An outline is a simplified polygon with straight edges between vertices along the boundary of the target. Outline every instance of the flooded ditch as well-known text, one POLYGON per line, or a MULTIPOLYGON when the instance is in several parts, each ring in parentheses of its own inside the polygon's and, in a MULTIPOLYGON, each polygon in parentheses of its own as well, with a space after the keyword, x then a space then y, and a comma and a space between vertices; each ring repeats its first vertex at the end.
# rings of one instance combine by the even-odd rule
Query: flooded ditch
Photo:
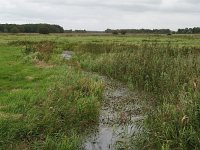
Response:
POLYGON ((111 80, 105 77, 101 77, 105 84, 105 88, 103 98, 103 104, 101 108, 99 120, 99 125, 95 132, 91 134, 90 134, 87 139, 83 146, 85 150, 103 150, 124 149, 128 149, 132 146, 130 146, 130 141, 131 137, 135 135, 139 130, 139 123, 142 119, 141 112, 141 108, 139 104, 139 100, 136 93, 132 91, 125 85, 117 81, 113 80, 111 80))
MULTIPOLYGON (((102 106, 100 112, 99 123, 98 127, 95 128, 91 134, 89 134, 82 146, 82 150, 103 150, 124 149, 133 149, 130 144, 131 137, 138 133, 141 124, 140 122, 143 118, 141 111, 140 101, 137 95, 138 93, 132 91, 124 84, 118 81, 110 79, 104 76, 101 76, 95 73, 85 72, 88 76, 92 75, 93 76, 95 75, 103 81, 105 85, 105 89, 103 95, 103 99, 102 106)), ((73 56, 73 52, 68 51, 64 51, 62 55, 64 59, 68 60, 73 56)))

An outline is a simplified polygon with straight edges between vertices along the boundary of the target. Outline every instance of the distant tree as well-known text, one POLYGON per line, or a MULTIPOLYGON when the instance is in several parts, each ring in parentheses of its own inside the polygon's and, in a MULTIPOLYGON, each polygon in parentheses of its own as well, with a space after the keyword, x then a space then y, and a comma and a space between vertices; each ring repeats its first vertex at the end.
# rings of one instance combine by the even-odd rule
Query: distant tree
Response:
POLYGON ((184 33, 183 32, 183 30, 182 29, 178 29, 177 33, 180 34, 184 33))
POLYGON ((171 33, 167 33, 168 36, 171 36, 173 34, 171 33))
POLYGON ((152 29, 154 30, 150 29, 118 29, 116 30, 109 29, 105 30, 105 33, 111 33, 116 34, 121 33, 122 35, 128 33, 143 34, 166 34, 171 33, 171 30, 169 29, 152 29), (117 32, 119 33, 116 33, 117 32))
POLYGON ((27 33, 37 33, 38 32, 38 28, 37 25, 33 24, 25 24, 24 27, 24 32, 27 33))
POLYGON ((4 26, 0 24, 0 32, 4 32, 4 26))
POLYGON ((195 27, 192 29, 192 33, 197 34, 199 34, 200 32, 200 27, 195 27))
POLYGON ((176 34, 176 31, 173 31, 170 33, 175 34, 176 34))
POLYGON ((61 27, 57 25, 47 25, 49 29, 49 32, 52 33, 64 33, 64 29, 61 27))
POLYGON ((50 33, 48 27, 46 26, 41 27, 39 29, 39 33, 42 34, 49 34, 50 33))
POLYGON ((68 33, 72 33, 73 32, 72 28, 71 30, 66 30, 63 32, 68 33))
POLYGON ((112 30, 110 29, 106 29, 105 32, 108 33, 112 33, 112 30))
POLYGON ((88 32, 84 29, 85 30, 76 30, 73 32, 78 33, 86 33, 88 32))
POLYGON ((40 29, 40 28, 47 27, 49 31, 49 33, 63 33, 64 31, 63 27, 62 27, 58 25, 42 24, 24 24, 20 25, 14 24, 0 24, 0 32, 9 33, 16 32, 18 28, 18 32, 23 33, 38 33, 40 29))
POLYGON ((119 32, 123 35, 124 35, 128 32, 126 30, 122 30, 119 32))
POLYGON ((114 35, 118 35, 118 31, 117 30, 113 30, 112 33, 114 35))
POLYGON ((188 28, 182 29, 178 29, 177 33, 180 34, 199 34, 200 32, 200 28, 199 27, 196 27, 192 28, 188 28))
POLYGON ((24 33, 25 32, 24 25, 22 25, 18 26, 18 28, 20 33, 24 33))
POLYGON ((4 31, 4 33, 8 33, 8 30, 5 26, 4 31))
POLYGON ((16 27, 12 27, 14 28, 11 28, 10 32, 13 33, 19 33, 20 32, 18 28, 16 27))

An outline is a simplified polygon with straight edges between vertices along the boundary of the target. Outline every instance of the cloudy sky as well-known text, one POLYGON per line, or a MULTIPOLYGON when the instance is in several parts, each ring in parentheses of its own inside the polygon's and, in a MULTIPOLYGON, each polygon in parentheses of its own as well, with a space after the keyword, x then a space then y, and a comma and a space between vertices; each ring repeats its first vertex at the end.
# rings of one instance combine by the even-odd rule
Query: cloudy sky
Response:
POLYGON ((0 23, 17 23, 21 24, 26 23, 45 23, 58 24, 62 26, 66 29, 76 29, 99 30, 104 30, 108 28, 151 28, 149 29, 158 28, 168 28, 176 30, 178 28, 200 26, 200 0, 0 0, 0 23))

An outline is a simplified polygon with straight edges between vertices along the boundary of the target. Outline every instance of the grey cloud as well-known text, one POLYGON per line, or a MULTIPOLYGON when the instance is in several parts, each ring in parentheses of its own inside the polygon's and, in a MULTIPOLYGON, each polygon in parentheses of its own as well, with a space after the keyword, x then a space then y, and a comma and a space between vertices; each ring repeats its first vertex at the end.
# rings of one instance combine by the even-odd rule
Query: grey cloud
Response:
POLYGON ((158 28, 164 28, 166 27, 175 28, 187 25, 190 26, 197 26, 200 22, 195 18, 199 17, 200 11, 200 0, 100 0, 102 1, 96 0, 17 0, 0 0, 1 3, 0 8, 0 15, 1 23, 4 22, 28 23, 35 22, 43 22, 60 24, 67 28, 84 28, 94 30, 103 30, 106 28, 141 28, 146 27, 153 28, 154 26, 158 28))
POLYGON ((197 5, 195 4, 200 3, 200 1, 198 0, 179 0, 180 3, 187 3, 197 5))

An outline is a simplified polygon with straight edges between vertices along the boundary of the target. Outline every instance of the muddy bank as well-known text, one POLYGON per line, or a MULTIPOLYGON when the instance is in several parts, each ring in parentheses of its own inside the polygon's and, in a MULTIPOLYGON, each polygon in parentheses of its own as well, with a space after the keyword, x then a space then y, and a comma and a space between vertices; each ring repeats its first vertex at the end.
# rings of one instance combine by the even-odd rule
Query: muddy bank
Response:
POLYGON ((141 112, 141 108, 139 103, 139 100, 136 93, 132 91, 125 85, 121 83, 114 80, 111 80, 105 77, 100 77, 103 81, 105 84, 105 89, 103 99, 103 104, 101 108, 99 120, 99 125, 95 131, 90 135, 89 136, 83 146, 85 150, 110 150, 119 148, 122 149, 131 149, 130 143, 129 141, 131 136, 133 136, 137 133, 139 128, 138 124, 142 119, 141 112))

